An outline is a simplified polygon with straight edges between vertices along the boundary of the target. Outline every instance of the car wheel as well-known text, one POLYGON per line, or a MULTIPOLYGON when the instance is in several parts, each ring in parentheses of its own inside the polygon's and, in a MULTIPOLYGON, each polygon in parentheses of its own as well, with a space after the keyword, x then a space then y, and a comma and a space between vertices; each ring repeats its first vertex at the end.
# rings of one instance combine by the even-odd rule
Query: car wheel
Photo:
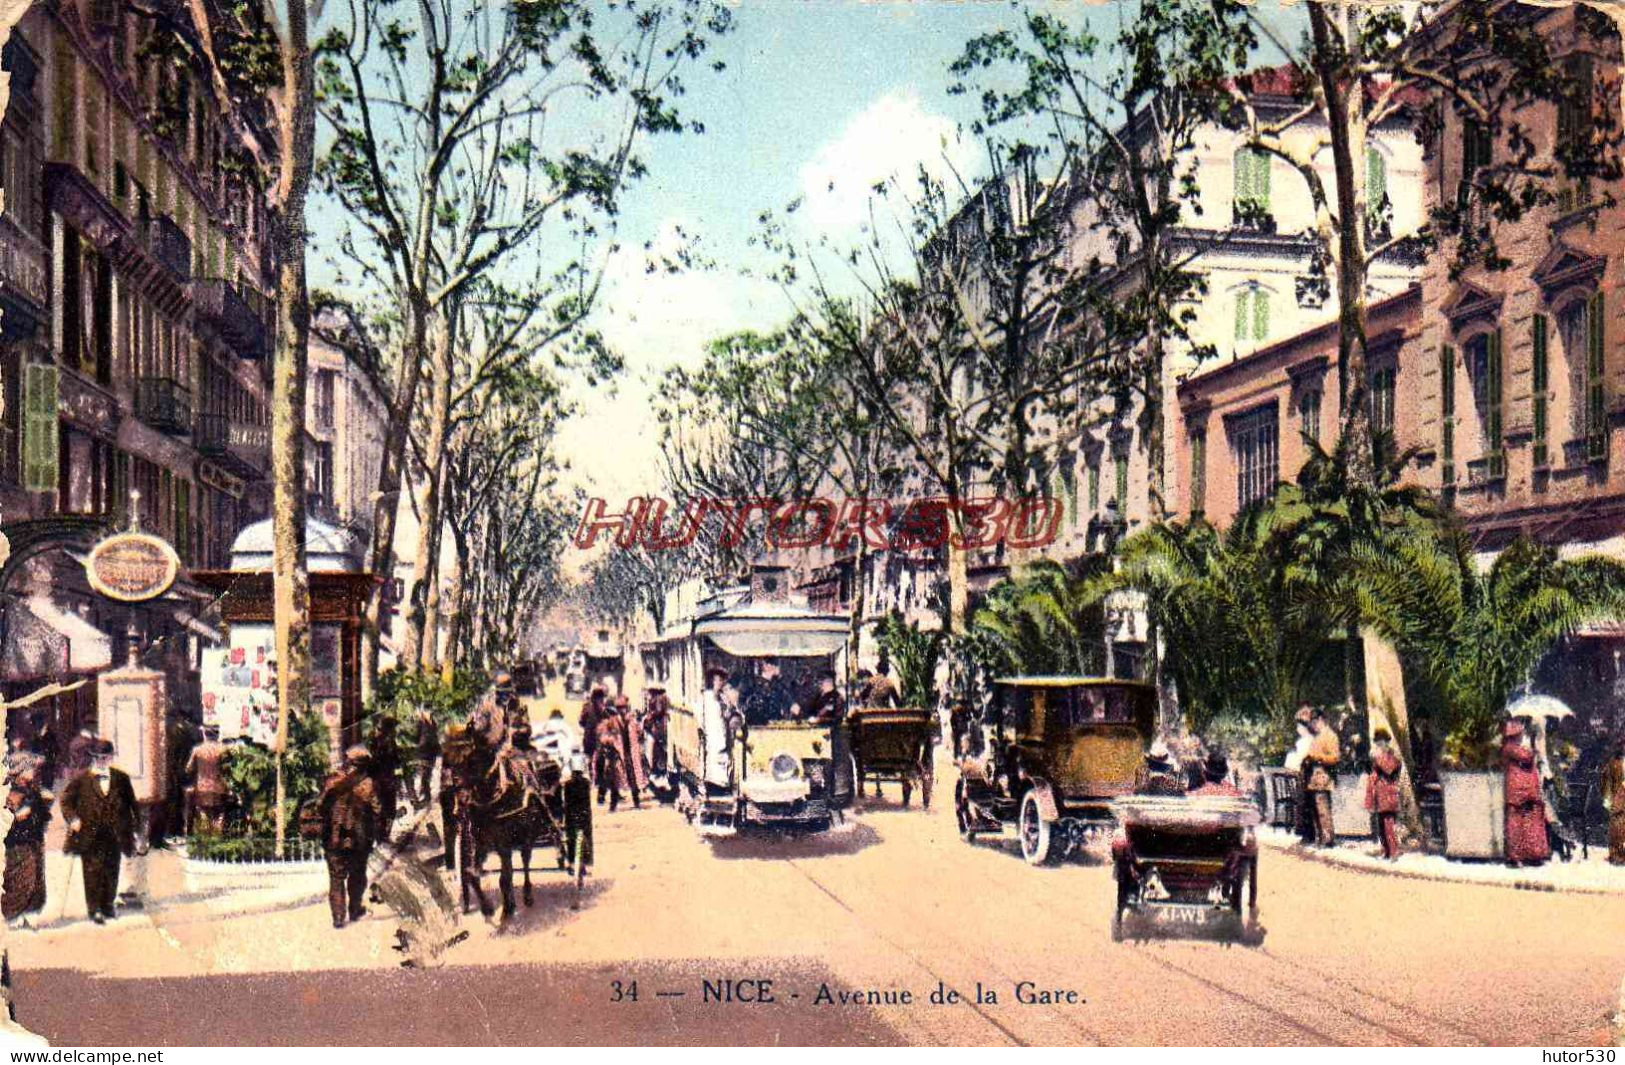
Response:
POLYGON ((1052 825, 1043 819, 1037 797, 1036 789, 1029 789, 1023 798, 1019 818, 1019 835, 1023 857, 1029 864, 1034 866, 1048 864, 1052 857, 1052 825))

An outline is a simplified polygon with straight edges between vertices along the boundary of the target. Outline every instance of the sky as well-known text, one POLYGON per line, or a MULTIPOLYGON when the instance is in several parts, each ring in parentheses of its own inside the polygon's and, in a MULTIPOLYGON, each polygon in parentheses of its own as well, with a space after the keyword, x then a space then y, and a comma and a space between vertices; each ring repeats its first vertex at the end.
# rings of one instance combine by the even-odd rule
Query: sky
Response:
POLYGON ((698 362, 709 339, 746 327, 770 327, 788 317, 791 307, 780 290, 743 270, 766 265, 760 250, 747 245, 761 212, 806 197, 794 220, 804 237, 823 234, 840 243, 851 242, 866 218, 869 187, 894 174, 910 175, 922 161, 941 173, 946 163, 973 172, 980 152, 958 129, 973 116, 973 103, 947 95, 947 67, 969 38, 1012 20, 1007 3, 939 0, 747 0, 736 8, 736 29, 718 48, 729 67, 722 75, 699 77, 683 104, 706 123, 704 134, 651 142, 645 150, 652 176, 632 193, 621 220, 621 237, 630 250, 611 265, 597 323, 627 363, 612 395, 600 388, 580 395, 584 413, 566 424, 558 448, 573 466, 568 480, 612 502, 659 491, 658 432, 650 407, 652 381, 670 364, 698 362), (648 276, 640 248, 644 240, 670 241, 678 231, 695 235, 711 267, 675 276, 648 276))

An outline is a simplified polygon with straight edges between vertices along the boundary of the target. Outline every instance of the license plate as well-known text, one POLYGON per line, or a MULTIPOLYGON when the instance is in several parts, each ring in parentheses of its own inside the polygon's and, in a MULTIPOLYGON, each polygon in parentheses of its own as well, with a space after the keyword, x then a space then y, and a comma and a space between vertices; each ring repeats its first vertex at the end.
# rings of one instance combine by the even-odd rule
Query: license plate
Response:
POLYGON ((1211 908, 1198 905, 1174 905, 1162 905, 1157 908, 1168 922, 1178 924, 1198 925, 1206 923, 1208 916, 1211 912, 1211 908))

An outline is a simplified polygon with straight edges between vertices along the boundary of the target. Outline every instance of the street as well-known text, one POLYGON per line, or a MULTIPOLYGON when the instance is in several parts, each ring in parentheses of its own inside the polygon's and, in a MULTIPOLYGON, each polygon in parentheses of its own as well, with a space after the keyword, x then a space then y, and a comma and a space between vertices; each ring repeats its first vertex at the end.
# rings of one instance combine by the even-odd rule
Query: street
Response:
POLYGON ((1116 944, 1109 939, 1110 872, 1103 866, 1026 867, 1011 843, 963 844, 953 827, 950 766, 941 761, 931 812, 872 801, 846 833, 797 840, 737 839, 704 843, 670 807, 599 813, 598 867, 576 912, 561 874, 539 871, 537 903, 499 932, 471 917, 472 935, 431 972, 399 969, 387 913, 335 933, 321 900, 279 913, 184 920, 128 916, 101 930, 84 924, 12 938, 18 1020, 58 1044, 821 1043, 836 1044, 1588 1044, 1606 1041, 1620 983, 1625 911, 1615 898, 1411 880, 1340 870, 1267 848, 1261 857, 1261 918, 1268 936, 1260 949, 1192 941, 1116 944), (973 1000, 979 984, 997 1002, 932 1003, 939 984, 973 1000), (733 1002, 705 1002, 704 982, 732 981, 733 1002), (1016 985, 1056 1000, 1075 990, 1077 1004, 1017 1002, 1016 985), (852 992, 879 992, 876 1004, 842 1002, 852 992))

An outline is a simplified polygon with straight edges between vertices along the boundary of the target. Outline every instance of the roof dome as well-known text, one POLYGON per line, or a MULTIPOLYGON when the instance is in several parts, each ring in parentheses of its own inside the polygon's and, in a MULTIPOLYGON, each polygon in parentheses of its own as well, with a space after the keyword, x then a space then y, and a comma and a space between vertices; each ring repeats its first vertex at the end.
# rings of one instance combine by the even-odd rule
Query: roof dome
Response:
MULTIPOLYGON (((348 533, 324 522, 306 517, 307 570, 311 572, 355 572, 361 570, 361 553, 359 545, 348 533)), ((231 547, 231 569, 239 571, 266 571, 272 568, 273 551, 272 520, 268 518, 248 525, 238 534, 231 547)))

